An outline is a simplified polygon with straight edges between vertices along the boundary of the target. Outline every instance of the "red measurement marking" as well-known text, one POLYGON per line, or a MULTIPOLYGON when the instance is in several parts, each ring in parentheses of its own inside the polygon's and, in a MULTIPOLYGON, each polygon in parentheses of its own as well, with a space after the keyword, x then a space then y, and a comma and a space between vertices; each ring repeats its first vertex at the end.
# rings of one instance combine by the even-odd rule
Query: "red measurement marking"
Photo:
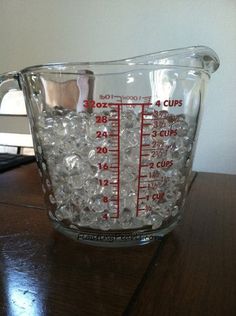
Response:
POLYGON ((102 123, 107 123, 108 119, 107 116, 102 116, 98 115, 100 116, 96 116, 96 122, 97 124, 102 123))
POLYGON ((159 180, 156 179, 152 180, 145 180, 140 183, 156 182, 159 180))
POLYGON ((149 148, 143 149, 143 151, 148 152, 155 150, 158 150, 154 147, 149 148))
POLYGON ((138 216, 139 210, 139 201, 140 189, 141 173, 142 154, 142 150, 143 134, 143 128, 144 124, 143 120, 144 106, 145 105, 142 105, 141 118, 141 125, 140 142, 140 146, 139 159, 139 163, 138 180, 138 188, 137 201, 137 205, 136 216, 138 216))
POLYGON ((149 154, 141 154, 142 158, 144 156, 149 156, 149 154))
POLYGON ((108 220, 108 214, 107 213, 102 216, 102 217, 104 220, 108 220))
POLYGON ((149 165, 147 164, 143 165, 140 166, 142 167, 149 167, 149 165))
POLYGON ((150 147, 151 144, 143 144, 143 147, 150 147))
POLYGON ((153 121, 158 121, 158 119, 144 118, 144 120, 153 121))
POLYGON ((116 190, 116 194, 113 195, 113 199, 109 200, 111 201, 116 205, 116 209, 115 213, 117 213, 110 217, 113 218, 119 218, 120 208, 119 210, 120 192, 120 108, 119 103, 109 103, 109 106, 112 107, 114 106, 115 113, 114 114, 109 120, 111 128, 110 132, 109 132, 108 136, 112 138, 112 146, 110 146, 109 151, 112 157, 112 161, 113 161, 112 165, 109 166, 109 170, 110 168, 112 173, 111 181, 109 181, 110 186, 111 184, 112 190, 116 190))
POLYGON ((143 133, 143 136, 150 136, 152 134, 150 133, 143 133))
POLYGON ((153 124, 150 123, 147 123, 143 124, 143 126, 149 126, 153 124))
POLYGON ((141 175, 138 177, 142 178, 146 178, 148 176, 146 175, 141 175))
POLYGON ((142 103, 126 103, 119 102, 115 103, 107 103, 110 105, 125 105, 130 106, 135 105, 139 105, 143 107, 144 106, 149 106, 153 104, 151 103, 144 103, 146 102, 142 103))
POLYGON ((145 189, 149 187, 146 186, 140 186, 140 189, 145 189))
POLYGON ((145 197, 141 197, 137 199, 142 200, 146 199, 146 197, 145 197))
POLYGON ((117 217, 119 217, 120 209, 120 202, 119 204, 120 198, 120 136, 119 138, 120 132, 120 108, 118 105, 118 114, 117 112, 118 116, 118 176, 117 183, 118 181, 117 186, 118 186, 117 189, 118 189, 117 192, 117 198, 118 202, 117 207, 117 217))

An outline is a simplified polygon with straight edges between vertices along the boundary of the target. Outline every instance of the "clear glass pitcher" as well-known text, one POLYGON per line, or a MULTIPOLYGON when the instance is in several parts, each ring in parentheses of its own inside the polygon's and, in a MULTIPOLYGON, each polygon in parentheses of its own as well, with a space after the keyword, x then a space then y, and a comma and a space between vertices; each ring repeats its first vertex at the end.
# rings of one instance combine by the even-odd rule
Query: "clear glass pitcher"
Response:
POLYGON ((24 94, 43 191, 45 195, 49 216, 57 229, 68 236, 86 243, 113 246, 143 244, 161 237, 172 230, 181 218, 190 174, 200 112, 206 85, 210 76, 219 66, 219 59, 213 50, 203 46, 199 46, 154 53, 123 60, 88 63, 67 63, 40 65, 26 68, 19 72, 8 73, 1 76, 1 96, 12 88, 22 89, 24 94))

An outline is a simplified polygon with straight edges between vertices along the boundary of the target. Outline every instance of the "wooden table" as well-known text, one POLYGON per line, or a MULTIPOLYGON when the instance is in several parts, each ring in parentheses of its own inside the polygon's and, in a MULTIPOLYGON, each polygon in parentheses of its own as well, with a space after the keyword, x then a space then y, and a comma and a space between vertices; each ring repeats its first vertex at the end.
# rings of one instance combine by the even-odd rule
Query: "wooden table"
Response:
POLYGON ((39 177, 34 163, 0 174, 0 315, 53 316, 93 315, 106 316, 126 315, 163 316, 171 315, 186 316, 194 315, 199 316, 225 316, 236 315, 236 176, 200 173, 196 178, 187 200, 184 219, 177 228, 162 241, 143 246, 117 249, 99 248, 81 244, 65 237, 54 231, 47 217, 42 195, 39 177))

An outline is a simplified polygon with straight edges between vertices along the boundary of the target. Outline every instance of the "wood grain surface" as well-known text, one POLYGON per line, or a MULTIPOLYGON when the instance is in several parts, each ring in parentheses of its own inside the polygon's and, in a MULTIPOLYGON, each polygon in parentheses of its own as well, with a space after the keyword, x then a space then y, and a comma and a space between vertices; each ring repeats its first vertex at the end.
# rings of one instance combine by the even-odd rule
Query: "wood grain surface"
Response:
POLYGON ((193 185, 186 204, 184 219, 176 229, 164 242, 162 249, 147 278, 144 285, 127 309, 130 315, 158 315, 165 316, 169 315, 182 316, 211 316, 236 315, 236 176, 208 174, 200 174, 193 185))
POLYGON ((36 163, 32 163, 25 165, 23 165, 14 169, 0 174, 0 203, 5 203, 10 204, 30 206, 42 208, 46 209, 45 208, 43 193, 41 186, 40 177, 36 167, 36 163))
POLYGON ((184 219, 177 228, 162 241, 153 243, 145 246, 115 249, 94 247, 78 243, 65 237, 54 231, 46 213, 38 174, 34 163, 0 174, 0 315, 4 316, 93 315, 126 315, 189 316, 193 315, 226 316, 236 315, 236 177, 232 176, 200 173, 193 184, 187 199, 184 219))

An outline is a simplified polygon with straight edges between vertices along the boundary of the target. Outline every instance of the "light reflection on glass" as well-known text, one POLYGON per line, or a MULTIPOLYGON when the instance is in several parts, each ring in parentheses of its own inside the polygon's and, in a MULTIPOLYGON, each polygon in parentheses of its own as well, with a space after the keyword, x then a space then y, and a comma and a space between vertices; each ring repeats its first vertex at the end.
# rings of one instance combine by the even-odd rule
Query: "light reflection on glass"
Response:
POLYGON ((16 271, 12 270, 6 272, 7 276, 5 280, 6 282, 8 301, 9 315, 14 316, 43 316, 43 305, 42 298, 40 293, 40 289, 36 286, 37 280, 33 278, 25 272, 16 271))
MULTIPOLYGON (((158 100, 162 100, 160 101, 166 100, 171 98, 176 87, 176 82, 177 81, 173 80, 170 82, 169 74, 169 70, 163 69, 161 69, 150 72, 149 76, 150 80, 152 95, 152 101, 150 102, 154 103, 158 100)), ((168 112, 168 109, 164 109, 167 110, 168 112)))
POLYGON ((134 82, 134 77, 130 76, 128 76, 127 81, 127 83, 131 83, 134 82))

